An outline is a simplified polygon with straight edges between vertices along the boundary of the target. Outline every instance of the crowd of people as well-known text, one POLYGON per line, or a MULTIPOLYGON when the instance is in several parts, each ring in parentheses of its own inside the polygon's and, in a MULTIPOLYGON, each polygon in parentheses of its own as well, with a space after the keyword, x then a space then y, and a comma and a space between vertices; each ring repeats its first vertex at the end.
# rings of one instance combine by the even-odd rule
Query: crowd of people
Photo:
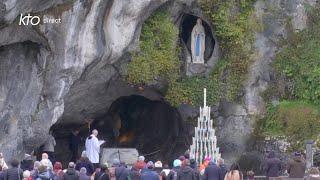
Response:
MULTIPOLYGON (((9 168, 0 152, 0 180, 241 180, 245 177, 250 180, 255 178, 254 171, 249 171, 244 174, 240 169, 240 165, 233 163, 228 170, 222 158, 215 160, 209 157, 205 158, 202 164, 198 165, 195 160, 190 158, 188 153, 173 161, 171 169, 168 164, 164 164, 160 161, 153 162, 151 161, 146 161, 144 156, 139 156, 135 164, 130 167, 118 159, 114 159, 112 164, 104 163, 95 168, 94 165, 87 156, 86 151, 83 151, 79 160, 75 163, 70 161, 67 167, 63 168, 62 163, 58 161, 52 163, 47 153, 43 153, 40 161, 33 162, 28 156, 21 162, 16 160, 12 160, 9 168)), ((301 153, 296 152, 293 158, 288 161, 286 171, 290 179, 320 180, 320 173, 318 169, 314 167, 310 169, 308 175, 305 174, 306 168, 306 163, 301 153)), ((266 161, 266 179, 278 179, 282 171, 282 162, 276 157, 274 152, 270 152, 266 161)))
MULTIPOLYGON (((159 161, 146 161, 145 156, 139 156, 134 164, 129 165, 115 158, 111 164, 104 162, 99 162, 100 145, 105 142, 97 139, 98 131, 93 130, 91 135, 88 136, 85 143, 86 150, 82 152, 81 156, 78 160, 77 150, 80 142, 78 131, 72 131, 70 147, 69 148, 72 153, 72 158, 67 167, 63 167, 61 162, 57 161, 54 155, 54 146, 57 144, 51 134, 48 139, 48 143, 44 147, 40 161, 34 161, 31 155, 26 154, 24 159, 21 163, 17 160, 12 160, 9 167, 5 161, 2 153, 0 153, 0 180, 242 180, 244 177, 250 180, 255 179, 255 173, 252 171, 245 172, 241 171, 240 166, 236 163, 232 164, 229 169, 225 164, 223 158, 215 159, 208 157, 204 158, 202 164, 199 164, 186 153, 175 160, 170 164, 166 164, 159 161)), ((285 172, 289 179, 297 179, 320 180, 320 173, 318 169, 314 167, 309 169, 306 174, 306 163, 304 157, 300 152, 296 152, 292 158, 287 162, 284 168, 283 162, 277 157, 273 151, 270 151, 267 156, 265 169, 266 179, 279 179, 281 175, 285 172)))

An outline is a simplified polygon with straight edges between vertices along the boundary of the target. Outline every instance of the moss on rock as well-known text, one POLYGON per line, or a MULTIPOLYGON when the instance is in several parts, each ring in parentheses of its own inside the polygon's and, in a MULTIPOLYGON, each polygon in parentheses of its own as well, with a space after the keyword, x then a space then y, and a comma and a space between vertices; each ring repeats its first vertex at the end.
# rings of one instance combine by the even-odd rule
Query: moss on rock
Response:
POLYGON ((146 21, 142 28, 142 30, 139 44, 140 46, 140 51, 133 54, 132 61, 128 64, 127 71, 127 78, 129 82, 136 84, 149 84, 159 79, 165 79, 173 81, 177 78, 179 71, 179 67, 180 65, 178 56, 179 54, 179 50, 177 47, 178 34, 178 30, 170 19, 170 14, 166 11, 157 11, 146 21))

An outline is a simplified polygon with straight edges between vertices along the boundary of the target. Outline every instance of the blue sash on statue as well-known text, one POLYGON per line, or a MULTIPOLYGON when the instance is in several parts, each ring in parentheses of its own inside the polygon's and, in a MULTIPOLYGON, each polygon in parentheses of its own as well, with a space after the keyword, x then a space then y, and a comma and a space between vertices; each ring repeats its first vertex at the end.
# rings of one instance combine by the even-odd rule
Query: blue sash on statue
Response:
POLYGON ((196 56, 200 56, 200 52, 201 40, 200 34, 198 34, 196 38, 195 47, 195 52, 196 56))

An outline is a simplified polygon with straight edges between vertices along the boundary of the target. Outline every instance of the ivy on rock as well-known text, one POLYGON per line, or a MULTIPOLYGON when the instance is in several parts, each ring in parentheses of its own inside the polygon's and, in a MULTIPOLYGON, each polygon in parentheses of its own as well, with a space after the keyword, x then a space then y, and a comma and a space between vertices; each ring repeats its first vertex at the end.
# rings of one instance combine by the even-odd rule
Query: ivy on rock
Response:
POLYGON ((171 20, 168 11, 158 11, 152 15, 143 25, 139 44, 140 48, 140 52, 135 52, 132 57, 132 61, 128 64, 127 71, 127 77, 128 81, 132 83, 137 84, 143 85, 152 83, 160 79, 165 79, 174 81, 177 76, 178 76, 180 63, 179 62, 179 50, 177 45, 178 35, 178 30, 175 26, 171 20))

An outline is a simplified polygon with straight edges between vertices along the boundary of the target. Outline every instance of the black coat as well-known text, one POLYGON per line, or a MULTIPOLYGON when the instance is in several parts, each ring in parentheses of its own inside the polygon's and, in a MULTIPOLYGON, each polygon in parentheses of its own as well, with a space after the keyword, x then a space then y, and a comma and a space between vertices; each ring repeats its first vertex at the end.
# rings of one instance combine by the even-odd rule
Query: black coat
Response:
POLYGON ((266 172, 266 176, 269 177, 279 177, 281 169, 281 163, 280 159, 276 158, 269 158, 267 159, 266 172))
POLYGON ((156 172, 149 169, 146 169, 141 175, 141 180, 159 180, 159 176, 156 172))
POLYGON ((78 151, 79 145, 81 141, 81 137, 79 135, 75 136, 72 132, 69 138, 69 149, 72 151, 78 151))
POLYGON ((0 173, 0 180, 4 180, 4 172, 2 170, 0 173))
POLYGON ((139 169, 138 169, 134 167, 133 167, 130 172, 130 174, 131 180, 140 180, 141 175, 139 171, 139 169))
POLYGON ((213 163, 209 163, 209 166, 205 168, 204 177, 203 175, 203 180, 221 180, 222 178, 221 172, 219 167, 217 165, 213 163))
POLYGON ((189 166, 184 166, 186 167, 182 167, 178 173, 178 178, 176 179, 181 180, 196 180, 196 176, 194 170, 189 166))
POLYGON ((228 171, 228 168, 223 164, 221 165, 220 166, 220 170, 221 180, 224 180, 224 178, 228 171))
POLYGON ((79 178, 79 174, 76 170, 72 168, 68 168, 66 172, 63 176, 64 180, 78 180, 79 178))
POLYGON ((81 171, 79 170, 83 167, 85 167, 87 171, 87 175, 92 175, 94 171, 94 167, 90 160, 87 158, 81 158, 76 164, 75 170, 76 169, 77 171, 81 171))
POLYGON ((99 180, 110 180, 109 175, 110 174, 101 174, 101 178, 100 176, 99 180))
POLYGON ((118 167, 116 167, 115 170, 115 175, 117 180, 127 180, 127 178, 129 174, 130 171, 124 167, 122 166, 118 167))
POLYGON ((20 165, 21 169, 25 171, 26 170, 32 171, 33 170, 33 166, 34 162, 32 159, 26 159, 21 162, 21 167, 20 165))
POLYGON ((4 180, 18 180, 23 178, 22 173, 23 175, 23 170, 21 169, 15 168, 11 168, 7 170, 4 173, 4 180), (20 179, 19 177, 20 175, 20 179))
POLYGON ((168 175, 168 180, 174 180, 175 173, 178 177, 179 170, 180 172, 180 167, 174 167, 170 172, 168 175))

